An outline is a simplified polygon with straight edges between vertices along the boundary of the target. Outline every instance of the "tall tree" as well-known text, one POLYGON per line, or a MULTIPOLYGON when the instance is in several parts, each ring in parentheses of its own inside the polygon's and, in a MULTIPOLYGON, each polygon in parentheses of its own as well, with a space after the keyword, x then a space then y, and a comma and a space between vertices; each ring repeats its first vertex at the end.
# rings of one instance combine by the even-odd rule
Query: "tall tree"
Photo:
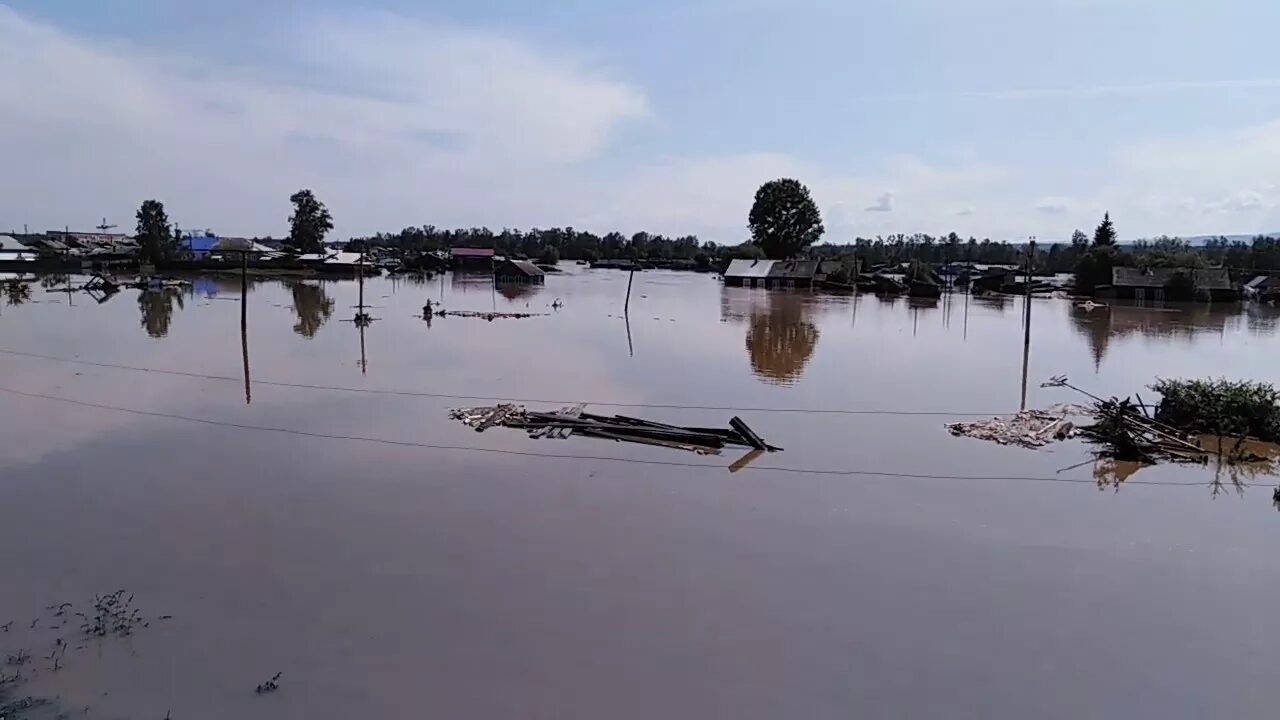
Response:
POLYGON ((176 245, 171 236, 169 222, 163 204, 156 200, 147 200, 142 203, 136 215, 137 222, 135 235, 139 246, 141 259, 145 262, 153 263, 171 257, 176 245))
POLYGON ((1102 247, 1113 246, 1116 244, 1117 236, 1108 212, 1104 214, 1104 219, 1098 226, 1095 231, 1093 242, 1093 247, 1102 247))
POLYGON ((769 258, 783 259, 793 256, 819 239, 825 231, 818 208, 812 199, 808 188, 795 179, 783 178, 764 183, 756 193, 754 202, 749 214, 749 225, 754 243, 760 247, 769 258))
POLYGON ((302 189, 292 195, 290 199, 294 206, 294 212, 290 219, 291 228, 289 239, 289 245, 301 253, 318 253, 323 251, 324 236, 333 229, 332 217, 324 204, 317 200, 310 189, 302 189))
POLYGON ((1071 246, 1078 250, 1083 250, 1088 248, 1090 241, 1087 235, 1081 230, 1078 229, 1073 232, 1071 239, 1071 246))

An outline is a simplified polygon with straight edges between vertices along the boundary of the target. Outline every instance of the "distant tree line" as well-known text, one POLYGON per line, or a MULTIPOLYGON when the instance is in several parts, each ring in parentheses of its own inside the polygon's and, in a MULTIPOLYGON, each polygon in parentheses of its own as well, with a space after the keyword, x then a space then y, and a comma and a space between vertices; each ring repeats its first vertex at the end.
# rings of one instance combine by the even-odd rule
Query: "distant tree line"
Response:
MULTIPOLYGON (((522 230, 506 228, 496 232, 486 227, 448 230, 429 225, 350 239, 345 245, 350 251, 382 246, 412 254, 462 247, 492 248, 498 254, 553 263, 559 260, 687 260, 703 267, 722 264, 733 258, 857 258, 864 269, 879 266, 934 266, 947 263, 965 263, 1024 266, 1028 246, 950 234, 935 236, 924 234, 859 237, 846 244, 815 244, 825 232, 821 217, 807 187, 795 179, 783 178, 764 183, 758 190, 747 220, 752 240, 736 245, 722 245, 690 235, 673 237, 641 231, 628 236, 616 231, 601 235, 571 227, 522 230)), ((1197 246, 1169 236, 1122 245, 1108 212, 1091 237, 1077 229, 1068 243, 1043 244, 1032 259, 1036 272, 1075 272, 1081 291, 1110 282, 1112 269, 1118 266, 1191 268, 1222 265, 1235 270, 1280 272, 1280 239, 1258 235, 1250 243, 1217 237, 1197 246)), ((285 247, 293 252, 312 253, 321 251, 334 223, 329 210, 305 188, 289 197, 294 207, 285 247)), ((162 203, 149 199, 138 208, 136 234, 145 261, 167 260, 180 254, 181 233, 176 224, 171 226, 162 203)))
POLYGON ((408 227, 396 233, 378 233, 371 236, 354 238, 347 245, 347 249, 358 250, 367 247, 385 247, 419 253, 461 247, 493 248, 498 255, 554 260, 653 259, 711 262, 724 256, 757 255, 758 249, 748 246, 720 246, 713 242, 701 242, 694 234, 674 237, 639 231, 627 237, 618 231, 600 235, 571 227, 522 230, 506 228, 496 232, 486 227, 448 230, 425 224, 420 227, 408 227))

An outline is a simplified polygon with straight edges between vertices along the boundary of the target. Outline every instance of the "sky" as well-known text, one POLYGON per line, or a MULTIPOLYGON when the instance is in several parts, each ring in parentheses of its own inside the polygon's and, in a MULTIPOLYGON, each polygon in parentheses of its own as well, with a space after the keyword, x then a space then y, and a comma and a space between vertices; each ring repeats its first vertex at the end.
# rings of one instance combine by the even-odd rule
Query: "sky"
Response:
POLYGON ((598 232, 643 230, 733 244, 747 239, 746 218, 757 186, 776 177, 795 177, 808 185, 823 214, 828 243, 895 233, 956 233, 1000 240, 1066 240, 1076 227, 1090 231, 1109 210, 1122 237, 1280 232, 1280 62, 1274 48, 1280 5, 1272 0, 603 0, 442 0, 438 2, 299 0, 0 0, 0 229, 89 229, 103 220, 131 230, 139 203, 158 198, 179 226, 231 235, 286 235, 292 192, 309 187, 334 213, 334 240, 429 223, 441 227, 572 227, 598 232))

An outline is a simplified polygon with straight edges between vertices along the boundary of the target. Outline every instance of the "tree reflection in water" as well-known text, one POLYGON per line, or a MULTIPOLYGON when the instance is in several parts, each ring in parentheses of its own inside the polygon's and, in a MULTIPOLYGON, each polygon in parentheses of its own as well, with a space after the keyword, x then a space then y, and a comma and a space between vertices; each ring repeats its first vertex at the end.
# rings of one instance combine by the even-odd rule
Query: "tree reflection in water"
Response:
POLYGON ((289 284, 293 302, 293 310, 297 318, 293 328, 294 332, 308 338, 314 337, 317 332, 330 318, 334 309, 334 301, 330 298, 322 285, 299 282, 294 282, 289 284))
MULTIPOLYGON (((1211 496, 1216 498, 1228 488, 1241 496, 1254 480, 1261 478, 1271 478, 1280 473, 1280 445, 1249 439, 1208 436, 1201 436, 1197 439, 1200 447, 1206 451, 1209 466, 1213 469, 1213 476, 1207 483, 1211 496)), ((1109 489, 1118 492, 1127 480, 1149 466, 1135 461, 1124 461, 1101 455, 1095 461, 1093 475, 1099 489, 1109 489)))
POLYGON ((141 324, 151 338, 165 338, 169 333, 175 301, 179 309, 184 309, 184 302, 182 293, 177 287, 143 291, 139 294, 138 301, 141 313, 141 324))
POLYGON ((770 293, 765 312, 759 312, 753 307, 746 339, 746 345, 753 372, 763 381, 774 384, 790 385, 798 380, 815 349, 820 330, 808 319, 809 309, 801 295, 775 292, 770 293))

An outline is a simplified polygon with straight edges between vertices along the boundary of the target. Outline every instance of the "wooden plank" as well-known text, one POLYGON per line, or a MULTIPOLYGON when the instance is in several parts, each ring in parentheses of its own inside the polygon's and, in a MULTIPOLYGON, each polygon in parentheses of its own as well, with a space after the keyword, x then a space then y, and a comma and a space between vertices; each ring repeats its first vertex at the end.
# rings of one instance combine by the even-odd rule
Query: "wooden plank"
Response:
POLYGON ((606 430, 592 429, 577 429, 576 431, 581 435, 634 443, 684 450, 701 454, 720 454, 721 446, 684 443, 675 441, 633 436, 610 432, 606 430))
POLYGON ((734 429, 740 433, 750 446, 760 450, 769 450, 769 446, 757 435, 739 417, 736 416, 730 419, 730 424, 734 429))

